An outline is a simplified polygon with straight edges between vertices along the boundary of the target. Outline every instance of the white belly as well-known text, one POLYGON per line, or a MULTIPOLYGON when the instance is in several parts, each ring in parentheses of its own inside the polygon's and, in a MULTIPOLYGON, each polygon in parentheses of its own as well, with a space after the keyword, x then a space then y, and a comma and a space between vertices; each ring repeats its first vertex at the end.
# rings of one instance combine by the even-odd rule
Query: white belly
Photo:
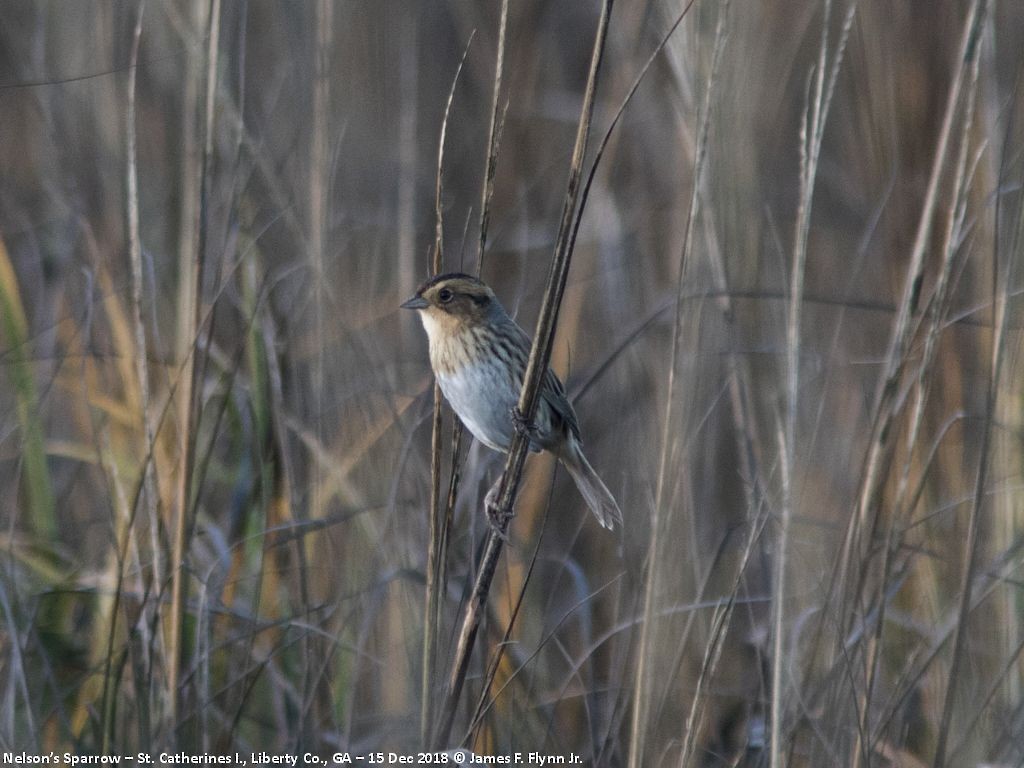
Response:
POLYGON ((513 435, 512 410, 517 403, 518 391, 513 390, 508 379, 500 374, 500 368, 490 365, 463 365, 456 374, 439 375, 438 379, 442 392, 467 429, 480 441, 494 450, 507 451, 513 435))

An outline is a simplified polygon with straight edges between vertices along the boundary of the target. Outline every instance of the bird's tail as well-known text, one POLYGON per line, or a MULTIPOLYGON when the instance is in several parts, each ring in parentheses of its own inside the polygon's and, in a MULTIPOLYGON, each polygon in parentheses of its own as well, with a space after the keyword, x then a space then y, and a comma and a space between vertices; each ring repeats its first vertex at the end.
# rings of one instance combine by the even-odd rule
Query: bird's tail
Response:
POLYGON ((612 529, 623 522, 622 514, 616 501, 583 453, 578 441, 570 435, 563 448, 559 453, 559 458, 569 473, 588 506, 603 527, 612 529))

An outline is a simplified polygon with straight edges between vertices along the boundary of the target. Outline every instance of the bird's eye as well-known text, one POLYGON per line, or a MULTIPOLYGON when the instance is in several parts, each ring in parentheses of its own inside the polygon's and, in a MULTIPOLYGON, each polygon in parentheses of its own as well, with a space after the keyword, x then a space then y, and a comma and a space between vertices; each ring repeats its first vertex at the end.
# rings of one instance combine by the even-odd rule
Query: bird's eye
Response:
POLYGON ((442 288, 438 293, 438 297, 441 303, 446 304, 452 300, 454 296, 453 292, 447 288, 442 288))

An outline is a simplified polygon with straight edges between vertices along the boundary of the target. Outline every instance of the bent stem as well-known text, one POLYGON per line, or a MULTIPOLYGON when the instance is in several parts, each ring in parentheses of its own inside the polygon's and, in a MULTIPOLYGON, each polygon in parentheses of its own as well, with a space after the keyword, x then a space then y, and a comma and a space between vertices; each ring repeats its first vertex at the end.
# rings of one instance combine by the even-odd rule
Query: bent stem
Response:
MULTIPOLYGON (((547 369, 553 346, 554 335, 573 250, 573 223, 579 197, 582 169, 593 110, 594 98, 613 0, 604 0, 598 24, 572 157, 565 199, 547 284, 518 404, 519 411, 531 422, 536 411, 543 374, 547 369)), ((496 506, 501 525, 489 532, 481 565, 463 618, 442 712, 441 726, 433 743, 435 748, 441 748, 449 739, 475 639, 511 517, 511 513, 524 466, 528 443, 527 434, 517 432, 514 436, 500 482, 496 506)))
MULTIPOLYGON (((436 647, 439 624, 441 572, 443 565, 443 542, 446 538, 440 499, 442 445, 442 416, 443 400, 439 385, 435 382, 433 389, 433 405, 431 451, 431 489, 428 514, 429 533, 426 574, 422 662, 420 725, 421 743, 425 750, 428 746, 430 729, 431 693, 435 676, 436 660, 436 647)), ((431 275, 439 274, 443 267, 443 182, 444 154, 448 122, 457 85, 474 36, 471 35, 456 69, 446 103, 439 136, 435 196, 435 240, 431 269, 431 275)), ((453 462, 457 460, 457 445, 453 455, 453 462)))

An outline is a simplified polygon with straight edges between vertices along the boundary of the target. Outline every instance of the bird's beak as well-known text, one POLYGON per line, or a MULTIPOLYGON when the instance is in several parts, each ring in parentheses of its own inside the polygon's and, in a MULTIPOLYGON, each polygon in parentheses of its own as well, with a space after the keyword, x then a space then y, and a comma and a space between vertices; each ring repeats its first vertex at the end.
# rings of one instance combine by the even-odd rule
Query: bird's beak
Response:
POLYGON ((427 308, 430 304, 422 297, 417 295, 409 299, 400 305, 400 308, 415 310, 419 310, 427 308))

